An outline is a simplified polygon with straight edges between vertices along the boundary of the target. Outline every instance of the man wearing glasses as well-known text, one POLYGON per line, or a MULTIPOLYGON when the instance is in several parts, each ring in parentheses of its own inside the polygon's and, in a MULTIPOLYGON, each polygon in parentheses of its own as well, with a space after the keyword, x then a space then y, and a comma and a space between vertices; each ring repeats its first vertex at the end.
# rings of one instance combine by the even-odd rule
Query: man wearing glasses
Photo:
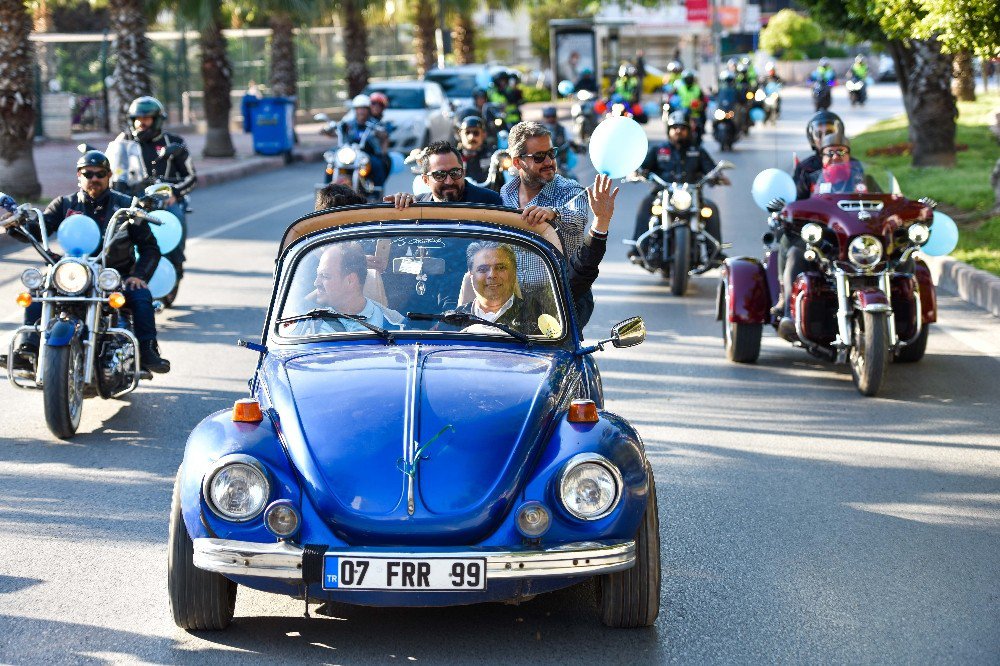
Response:
MULTIPOLYGON (((129 224, 125 232, 120 231, 115 236, 106 256, 105 266, 116 270, 125 278, 123 290, 127 306, 133 314, 134 332, 140 344, 140 364, 143 369, 158 373, 170 372, 170 362, 159 355, 151 294, 147 284, 160 260, 161 254, 155 238, 146 224, 129 224)), ((51 235, 55 234, 60 224, 71 215, 82 214, 95 219, 100 229, 102 238, 112 216, 117 210, 131 206, 133 198, 110 189, 111 168, 108 158, 97 150, 87 152, 77 162, 79 191, 53 200, 43 212, 47 232, 51 235)), ((41 303, 37 301, 26 309, 24 319, 26 324, 34 324, 41 317, 41 303)), ((38 336, 32 336, 25 342, 16 358, 38 353, 38 336)), ((14 229, 9 229, 10 235, 19 241, 28 242, 27 238, 14 229)), ((39 226, 34 222, 27 230, 37 238, 40 234, 39 226)))
POLYGON ((418 195, 404 192, 386 196, 383 201, 393 203, 397 209, 404 209, 414 202, 454 202, 493 205, 502 206, 502 200, 496 192, 467 182, 461 155, 448 141, 432 142, 426 147, 418 161, 422 174, 421 178, 431 191, 418 195))
POLYGON ((471 115, 462 119, 459 131, 459 146, 466 174, 470 178, 477 183, 484 184, 488 176, 491 156, 491 152, 486 145, 486 136, 483 118, 471 115))

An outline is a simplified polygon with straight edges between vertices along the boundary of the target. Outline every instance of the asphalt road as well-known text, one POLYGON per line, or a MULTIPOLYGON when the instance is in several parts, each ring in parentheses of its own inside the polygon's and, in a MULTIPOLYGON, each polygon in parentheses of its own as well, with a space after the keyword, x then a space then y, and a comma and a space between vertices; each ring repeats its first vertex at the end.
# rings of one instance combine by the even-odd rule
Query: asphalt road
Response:
MULTIPOLYGON (((69 442, 54 441, 44 425, 40 395, 0 386, 0 663, 115 662, 236 664, 284 662, 365 663, 801 663, 999 663, 1000 649, 1000 330, 996 319, 951 297, 939 295, 941 322, 932 329, 927 355, 919 365, 892 365, 879 398, 862 398, 853 388, 848 370, 817 361, 766 332, 760 363, 748 366, 725 362, 718 323, 713 318, 715 275, 694 278, 687 297, 672 298, 665 282, 627 263, 620 239, 630 232, 643 185, 624 184, 612 231, 613 243, 595 288, 598 307, 587 333, 594 338, 628 315, 642 314, 650 331, 645 345, 600 356, 609 407, 633 420, 644 437, 657 478, 662 530, 663 594, 661 615, 653 630, 615 632, 598 623, 589 584, 537 598, 521 606, 487 605, 453 609, 405 610, 337 606, 329 616, 302 617, 303 603, 241 589, 234 624, 226 633, 193 635, 174 628, 166 597, 167 517, 172 484, 188 432, 202 417, 243 395, 256 355, 233 346, 236 337, 259 337, 278 237, 290 220, 310 209, 317 165, 300 166, 195 192, 188 271, 177 307, 158 316, 162 349, 175 368, 121 401, 87 400, 79 435, 69 442)), ((784 120, 737 145, 733 187, 715 189, 732 253, 759 254, 765 216, 751 202, 748 186, 760 168, 790 167, 792 150, 806 151, 803 127, 810 110, 803 90, 787 91, 784 120)), ((6 329, 20 316, 13 303, 21 269, 37 262, 29 249, 0 246, 0 320, 6 329)), ((878 86, 865 110, 850 110, 840 95, 833 102, 852 132, 901 108, 897 89, 878 86)))

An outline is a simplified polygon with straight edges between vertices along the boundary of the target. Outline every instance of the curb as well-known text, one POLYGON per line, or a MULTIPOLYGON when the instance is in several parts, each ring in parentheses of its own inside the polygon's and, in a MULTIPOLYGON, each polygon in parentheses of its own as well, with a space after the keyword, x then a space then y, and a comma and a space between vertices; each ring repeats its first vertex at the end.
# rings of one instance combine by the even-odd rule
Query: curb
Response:
POLYGON ((1000 278, 982 270, 977 269, 950 257, 925 257, 924 258, 930 268, 937 286, 969 303, 985 310, 1000 319, 1000 278))
MULTIPOLYGON (((217 168, 211 171, 198 173, 198 185, 214 185, 244 178, 253 175, 277 170, 287 166, 284 157, 276 156, 274 157, 257 157, 248 163, 236 164, 217 168)), ((294 158, 295 162, 319 162, 328 147, 315 146, 293 149, 294 158)))

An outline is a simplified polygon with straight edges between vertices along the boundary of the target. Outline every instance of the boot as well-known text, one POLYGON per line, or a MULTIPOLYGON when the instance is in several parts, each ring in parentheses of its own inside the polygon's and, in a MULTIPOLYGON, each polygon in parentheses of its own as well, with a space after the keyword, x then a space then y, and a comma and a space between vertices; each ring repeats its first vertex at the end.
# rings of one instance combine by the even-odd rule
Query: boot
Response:
POLYGON ((159 374, 168 373, 170 370, 170 362, 160 356, 156 340, 140 341, 140 367, 151 372, 159 374))
POLYGON ((783 316, 779 323, 777 331, 779 337, 789 342, 798 342, 799 340, 795 325, 791 318, 783 316))

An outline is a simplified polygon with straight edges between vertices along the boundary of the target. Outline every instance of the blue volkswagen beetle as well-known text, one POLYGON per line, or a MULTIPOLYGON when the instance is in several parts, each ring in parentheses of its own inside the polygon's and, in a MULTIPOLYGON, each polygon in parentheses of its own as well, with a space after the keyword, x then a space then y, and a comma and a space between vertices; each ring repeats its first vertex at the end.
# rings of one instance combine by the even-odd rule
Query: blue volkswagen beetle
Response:
POLYGON ((580 342, 559 235, 550 227, 527 227, 516 210, 458 205, 419 204, 401 211, 385 206, 360 206, 316 213, 297 220, 284 234, 276 267, 275 285, 260 344, 241 342, 261 356, 246 399, 203 420, 190 435, 175 486, 169 530, 169 595, 175 623, 188 630, 224 629, 232 621, 238 585, 306 600, 381 606, 442 606, 522 600, 596 577, 597 605, 603 623, 616 627, 650 626, 658 615, 660 590, 659 535, 654 479, 638 433, 624 418, 604 410, 601 380, 592 354, 610 343, 619 348, 641 343, 646 332, 637 316, 614 326, 608 339, 587 348, 580 342))

